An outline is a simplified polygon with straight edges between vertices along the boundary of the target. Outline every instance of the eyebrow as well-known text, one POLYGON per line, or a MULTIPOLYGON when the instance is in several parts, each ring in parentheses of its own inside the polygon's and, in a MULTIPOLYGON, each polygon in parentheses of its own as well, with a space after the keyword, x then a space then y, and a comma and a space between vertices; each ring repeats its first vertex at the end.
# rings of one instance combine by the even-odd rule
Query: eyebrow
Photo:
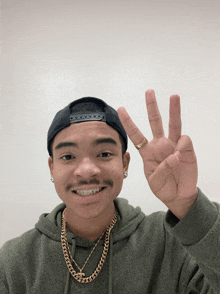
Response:
MULTIPOLYGON (((109 143, 115 145, 117 145, 117 142, 113 139, 109 137, 110 138, 104 138, 96 139, 93 143, 92 145, 96 146, 100 144, 109 143)), ((55 150, 58 150, 64 147, 78 147, 78 144, 73 142, 60 142, 55 148, 55 150)))
POLYGON ((64 147, 69 147, 69 146, 73 147, 77 147, 77 144, 73 142, 60 142, 55 148, 55 150, 57 150, 64 147))
POLYGON ((100 144, 109 143, 115 145, 117 145, 117 142, 113 139, 109 137, 110 138, 102 138, 95 140, 96 141, 92 144, 95 146, 99 145, 100 144))

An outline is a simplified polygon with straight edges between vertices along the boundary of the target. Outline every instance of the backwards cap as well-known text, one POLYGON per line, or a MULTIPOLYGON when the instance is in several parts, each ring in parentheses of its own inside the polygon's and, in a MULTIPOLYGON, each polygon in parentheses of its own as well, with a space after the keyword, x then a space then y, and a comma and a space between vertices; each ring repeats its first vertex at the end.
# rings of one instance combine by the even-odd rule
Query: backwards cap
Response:
POLYGON ((116 110, 114 109, 102 100, 97 98, 91 97, 85 97, 74 101, 58 112, 55 116, 48 131, 47 140, 47 147, 50 157, 52 154, 52 144, 55 137, 61 130, 69 126, 74 123, 77 123, 89 121, 101 121, 106 122, 110 126, 116 130, 121 136, 124 142, 126 151, 127 147, 128 141, 127 135, 121 123, 116 110))

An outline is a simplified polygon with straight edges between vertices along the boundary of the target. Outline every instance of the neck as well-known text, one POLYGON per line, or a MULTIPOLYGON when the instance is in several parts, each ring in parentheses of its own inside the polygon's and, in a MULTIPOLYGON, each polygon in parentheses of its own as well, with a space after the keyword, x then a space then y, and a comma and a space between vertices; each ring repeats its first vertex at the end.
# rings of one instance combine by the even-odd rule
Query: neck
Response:
POLYGON ((100 237, 110 224, 115 214, 115 207, 113 207, 109 213, 108 211, 108 214, 104 213, 101 215, 94 217, 89 218, 79 217, 81 216, 75 214, 71 209, 72 208, 66 208, 65 216, 65 220, 68 228, 70 230, 77 236, 86 239, 90 241, 94 241, 98 239, 100 237))

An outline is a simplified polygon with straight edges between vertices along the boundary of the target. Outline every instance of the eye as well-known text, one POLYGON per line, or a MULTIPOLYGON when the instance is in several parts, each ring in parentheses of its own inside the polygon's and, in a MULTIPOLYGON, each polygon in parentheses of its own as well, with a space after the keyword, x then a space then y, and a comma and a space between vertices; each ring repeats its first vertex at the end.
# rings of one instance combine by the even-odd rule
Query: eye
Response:
POLYGON ((111 156, 112 154, 108 152, 104 152, 100 154, 99 157, 103 157, 106 158, 111 156))
POLYGON ((71 155, 65 155, 60 158, 63 159, 67 161, 72 159, 75 157, 71 155))

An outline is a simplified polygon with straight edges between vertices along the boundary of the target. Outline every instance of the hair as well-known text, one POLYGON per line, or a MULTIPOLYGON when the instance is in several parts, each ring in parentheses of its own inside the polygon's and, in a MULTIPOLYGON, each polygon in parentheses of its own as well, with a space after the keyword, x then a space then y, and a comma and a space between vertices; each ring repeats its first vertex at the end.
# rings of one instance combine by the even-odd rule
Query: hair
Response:
POLYGON ((119 138, 121 142, 122 146, 122 158, 126 152, 126 148, 125 143, 121 135, 119 133, 119 138))

